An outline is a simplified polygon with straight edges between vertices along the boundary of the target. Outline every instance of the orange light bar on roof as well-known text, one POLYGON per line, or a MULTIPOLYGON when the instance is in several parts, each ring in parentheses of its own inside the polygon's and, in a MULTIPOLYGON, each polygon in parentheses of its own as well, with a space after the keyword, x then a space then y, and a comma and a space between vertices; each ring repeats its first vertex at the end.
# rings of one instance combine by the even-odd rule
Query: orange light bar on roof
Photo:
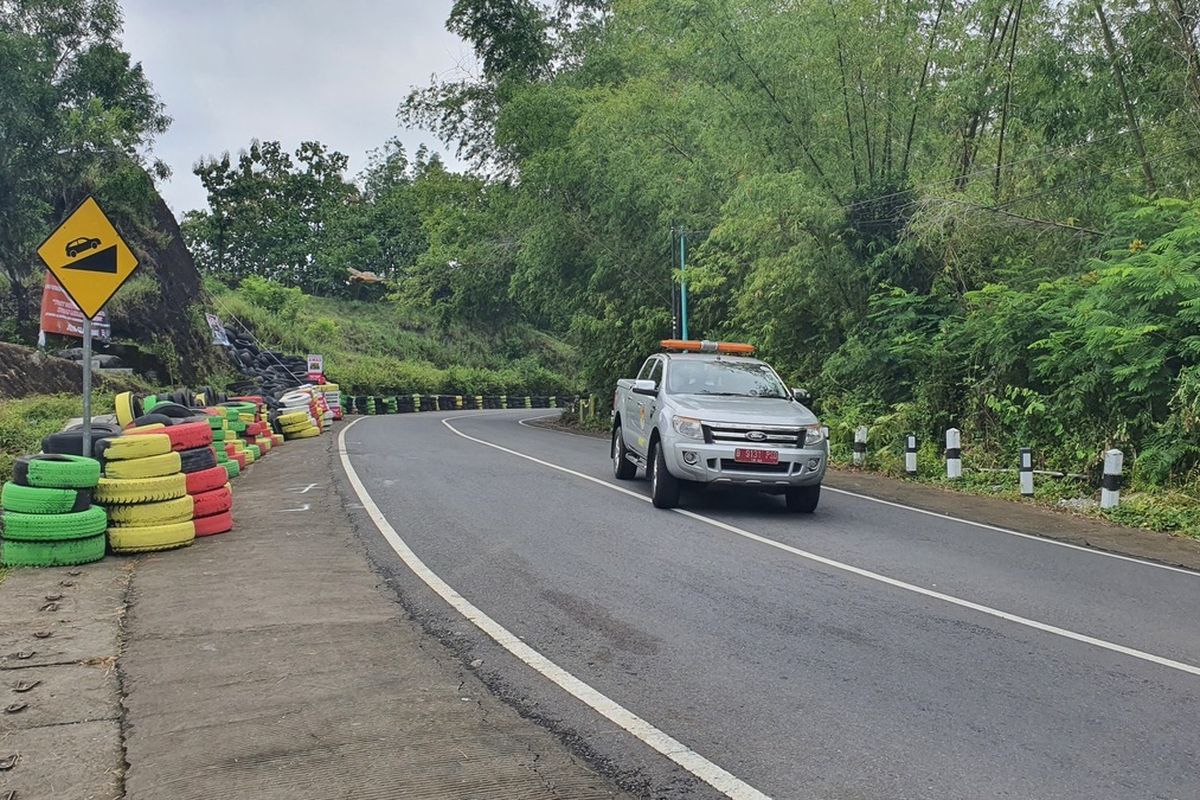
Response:
POLYGON ((749 344, 741 343, 719 342, 706 340, 681 340, 670 339, 661 341, 661 347, 665 350, 684 352, 699 352, 710 353, 748 355, 754 353, 754 346, 749 344))

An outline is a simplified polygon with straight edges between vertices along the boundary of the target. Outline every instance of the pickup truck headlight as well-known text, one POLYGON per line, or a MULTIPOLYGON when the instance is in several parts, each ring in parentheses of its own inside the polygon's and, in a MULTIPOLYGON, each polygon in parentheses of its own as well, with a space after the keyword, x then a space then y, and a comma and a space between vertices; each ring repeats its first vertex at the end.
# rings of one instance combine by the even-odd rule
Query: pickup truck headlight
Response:
POLYGON ((700 420, 694 418, 679 416, 672 416, 672 424, 675 432, 681 436, 692 439, 703 440, 704 436, 702 425, 700 420))
POLYGON ((806 447, 818 445, 824 441, 826 437, 822 426, 818 424, 814 425, 806 426, 805 431, 805 439, 804 443, 806 447))

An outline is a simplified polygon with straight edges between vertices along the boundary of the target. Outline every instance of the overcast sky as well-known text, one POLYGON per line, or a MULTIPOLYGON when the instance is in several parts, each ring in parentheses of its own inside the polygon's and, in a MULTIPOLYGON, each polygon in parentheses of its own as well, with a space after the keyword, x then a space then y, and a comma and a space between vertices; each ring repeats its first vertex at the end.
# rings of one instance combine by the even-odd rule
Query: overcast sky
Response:
POLYGON ((191 170, 198 157, 242 150, 253 139, 279 139, 291 152, 304 140, 318 140, 350 157, 349 175, 354 176, 364 166, 366 153, 397 134, 411 154, 422 141, 441 152, 445 149, 427 132, 403 130, 395 118, 397 107, 413 85, 426 85, 434 72, 452 78, 462 66, 472 66, 470 47, 443 28, 451 2, 408 0, 256 0, 207 0, 198 3, 175 0, 124 0, 126 49, 143 65, 174 122, 153 151, 173 169, 173 178, 160 188, 175 214, 205 206, 205 192, 191 170))

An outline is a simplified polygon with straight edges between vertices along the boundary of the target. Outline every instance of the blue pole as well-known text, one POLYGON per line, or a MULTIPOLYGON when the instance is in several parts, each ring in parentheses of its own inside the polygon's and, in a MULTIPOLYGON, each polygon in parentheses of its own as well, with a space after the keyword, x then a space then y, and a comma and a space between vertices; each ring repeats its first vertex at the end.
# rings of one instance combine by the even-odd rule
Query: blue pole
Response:
POLYGON ((687 295, 685 274, 686 262, 686 236, 685 231, 681 227, 680 235, 681 297, 681 318, 682 338, 687 341, 688 337, 687 295))

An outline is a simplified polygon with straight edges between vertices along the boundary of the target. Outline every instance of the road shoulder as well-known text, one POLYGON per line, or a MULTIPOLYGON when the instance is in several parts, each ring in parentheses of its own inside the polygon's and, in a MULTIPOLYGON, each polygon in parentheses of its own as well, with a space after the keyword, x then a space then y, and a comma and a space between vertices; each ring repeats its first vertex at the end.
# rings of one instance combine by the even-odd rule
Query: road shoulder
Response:
POLYGON ((258 800, 342 797, 445 797, 602 798, 617 794, 606 780, 575 759, 554 736, 491 695, 475 675, 409 617, 370 566, 333 482, 335 435, 286 445, 237 483, 234 533, 199 542, 190 551, 145 558, 135 573, 122 671, 127 683, 127 798, 252 797, 258 800))

